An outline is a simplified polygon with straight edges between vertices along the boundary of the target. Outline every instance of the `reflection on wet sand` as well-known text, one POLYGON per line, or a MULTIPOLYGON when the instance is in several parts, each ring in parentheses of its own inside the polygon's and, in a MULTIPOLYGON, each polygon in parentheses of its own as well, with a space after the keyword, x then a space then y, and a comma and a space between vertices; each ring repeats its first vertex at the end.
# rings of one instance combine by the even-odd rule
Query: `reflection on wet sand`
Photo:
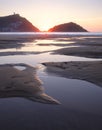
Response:
POLYGON ((29 65, 21 63, 22 64, 10 64, 0 65, 0 98, 17 97, 23 97, 29 99, 33 101, 41 102, 42 103, 55 104, 59 104, 59 102, 46 94, 43 92, 42 83, 38 77, 36 75, 36 68, 33 67, 29 65), (25 69, 21 70, 18 69, 17 66, 25 67, 25 69))

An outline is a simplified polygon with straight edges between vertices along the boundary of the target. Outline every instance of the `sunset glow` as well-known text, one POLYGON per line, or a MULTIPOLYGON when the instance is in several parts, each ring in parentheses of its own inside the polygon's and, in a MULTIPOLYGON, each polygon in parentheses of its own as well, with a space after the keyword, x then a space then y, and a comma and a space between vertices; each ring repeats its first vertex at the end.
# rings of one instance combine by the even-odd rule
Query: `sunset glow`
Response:
POLYGON ((40 1, 42 0, 29 0, 31 1, 25 0, 9 0, 11 1, 5 0, 0 0, 0 7, 1 11, 0 12, 0 16, 5 16, 13 14, 13 12, 17 13, 26 18, 35 26, 41 30, 42 31, 46 31, 50 28, 56 25, 69 22, 74 22, 82 26, 86 29, 93 32, 102 32, 102 9, 101 4, 102 6, 102 0, 63 0, 54 0, 50 1, 46 0, 40 1))
POLYGON ((45 25, 41 27, 40 30, 43 31, 48 31, 49 28, 50 27, 45 25))
POLYGON ((47 24, 42 24, 40 28, 41 31, 48 31, 51 26, 49 23, 45 23, 47 24))

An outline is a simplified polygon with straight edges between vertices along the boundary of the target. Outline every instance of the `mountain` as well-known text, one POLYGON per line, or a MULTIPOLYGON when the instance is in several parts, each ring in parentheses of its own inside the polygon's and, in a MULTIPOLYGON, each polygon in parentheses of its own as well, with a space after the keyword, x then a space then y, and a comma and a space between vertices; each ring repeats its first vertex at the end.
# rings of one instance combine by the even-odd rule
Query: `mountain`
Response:
POLYGON ((39 32, 39 29, 36 27, 32 25, 33 24, 29 22, 26 18, 22 17, 18 14, 13 13, 15 14, 3 17, 0 17, 0 32, 39 32))
POLYGON ((75 23, 71 22, 70 23, 66 23, 55 26, 54 27, 49 29, 48 31, 51 32, 88 32, 88 31, 79 25, 75 23))

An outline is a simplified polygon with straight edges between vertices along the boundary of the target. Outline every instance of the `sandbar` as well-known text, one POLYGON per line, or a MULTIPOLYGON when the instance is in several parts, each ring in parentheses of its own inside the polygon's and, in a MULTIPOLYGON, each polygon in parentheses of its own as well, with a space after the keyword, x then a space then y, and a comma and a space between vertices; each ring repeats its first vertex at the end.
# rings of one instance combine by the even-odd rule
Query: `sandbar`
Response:
POLYGON ((21 63, 17 64, 8 64, 0 65, 0 98, 18 97, 22 97, 33 101, 49 104, 60 104, 59 101, 58 101, 44 93, 44 88, 42 86, 42 82, 39 78, 36 73, 36 68, 27 64, 21 63), (26 67, 22 70, 18 69, 17 67, 26 67))
POLYGON ((46 71, 48 73, 56 74, 62 77, 73 79, 78 79, 87 81, 95 84, 101 87, 102 87, 102 61, 73 61, 69 62, 51 62, 41 63, 46 66, 45 72, 46 71))
POLYGON ((88 37, 86 38, 82 37, 84 38, 77 37, 75 40, 75 38, 73 39, 69 39, 71 40, 75 43, 67 44, 67 40, 66 39, 66 43, 68 47, 66 47, 56 50, 53 51, 52 54, 68 55, 75 56, 83 57, 92 58, 102 58, 102 39, 101 37, 97 38, 88 38, 88 37), (71 46, 72 44, 72 48, 71 46))

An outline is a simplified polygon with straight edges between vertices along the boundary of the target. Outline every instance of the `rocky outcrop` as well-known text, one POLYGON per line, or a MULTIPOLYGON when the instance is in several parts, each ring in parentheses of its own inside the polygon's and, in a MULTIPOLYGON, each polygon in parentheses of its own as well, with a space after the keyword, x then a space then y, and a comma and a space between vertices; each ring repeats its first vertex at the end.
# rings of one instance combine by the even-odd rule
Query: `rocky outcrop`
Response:
POLYGON ((49 32, 86 32, 88 31, 79 25, 75 23, 71 22, 70 23, 66 23, 55 26, 54 27, 49 29, 49 32))
POLYGON ((22 17, 18 14, 15 14, 7 16, 3 17, 0 17, 0 32, 39 32, 39 29, 36 27, 32 25, 33 24, 29 22, 26 18, 22 17))

